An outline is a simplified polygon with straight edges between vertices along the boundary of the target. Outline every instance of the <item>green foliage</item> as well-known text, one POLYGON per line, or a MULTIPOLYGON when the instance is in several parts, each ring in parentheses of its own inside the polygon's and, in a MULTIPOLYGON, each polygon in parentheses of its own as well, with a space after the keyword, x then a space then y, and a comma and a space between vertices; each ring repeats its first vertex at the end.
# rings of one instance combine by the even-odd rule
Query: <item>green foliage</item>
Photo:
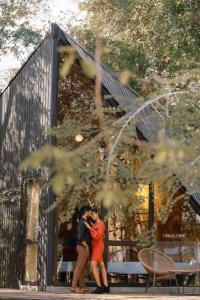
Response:
POLYGON ((90 61, 92 60, 87 59, 89 60, 82 60, 81 65, 84 73, 88 78, 93 79, 96 77, 96 70, 94 64, 90 61))
MULTIPOLYGON (((177 191, 176 183, 182 177, 191 183, 198 181, 199 167, 197 152, 200 146, 199 141, 199 73, 191 71, 191 77, 184 75, 163 84, 163 90, 172 90, 171 94, 162 92, 163 96, 155 97, 154 110, 155 117, 159 116, 161 129, 159 136, 153 143, 143 143, 138 141, 136 133, 133 129, 137 122, 137 111, 131 112, 117 121, 108 118, 110 109, 106 109, 106 139, 109 143, 107 148, 105 142, 105 128, 100 128, 96 125, 78 118, 65 118, 62 124, 50 131, 58 139, 65 139, 65 147, 48 145, 39 151, 34 153, 21 164, 21 170, 30 167, 35 168, 48 167, 48 181, 52 186, 54 192, 57 196, 57 201, 49 210, 53 209, 67 199, 69 207, 72 211, 84 200, 103 205, 108 211, 121 211, 126 208, 130 214, 134 213, 134 209, 140 207, 144 199, 136 197, 134 204, 129 201, 132 192, 137 192, 139 183, 147 184, 151 182, 157 182, 168 179, 164 185, 160 185, 160 189, 168 189, 169 196, 166 205, 160 208, 158 219, 162 222, 166 221, 175 203, 187 195, 173 198, 177 191), (166 130, 174 132, 175 138, 165 138, 166 130), (84 138, 76 142, 77 134, 84 138), (128 122, 126 120, 132 116, 136 116, 128 122), (190 162, 190 167, 186 167, 186 162, 190 162), (177 124, 180 119, 181 128, 177 124), (184 84, 184 90, 181 89, 184 84)), ((145 106, 146 102, 140 98, 140 106, 145 106)), ((94 109, 91 113, 95 115, 96 111, 94 109)), ((77 116, 82 112, 78 111, 77 116)))
MULTIPOLYGON (((182 1, 124 1, 92 0, 83 2, 84 7, 89 13, 89 23, 84 25, 89 28, 86 32, 87 37, 81 35, 84 42, 94 48, 93 41, 96 34, 101 38, 102 45, 112 49, 111 53, 102 57, 117 71, 125 69, 121 75, 122 83, 138 82, 145 97, 138 97, 134 106, 126 107, 130 112, 118 120, 114 119, 116 113, 121 111, 121 107, 113 108, 101 107, 101 113, 104 112, 104 127, 98 126, 99 112, 92 106, 86 110, 91 116, 84 119, 84 106, 79 109, 71 109, 71 115, 67 114, 61 124, 49 132, 57 138, 57 146, 48 145, 32 155, 21 164, 21 170, 28 168, 43 168, 48 175, 46 181, 51 185, 58 200, 47 210, 50 210, 67 202, 67 220, 69 220, 78 205, 83 202, 88 202, 103 205, 109 212, 117 212, 124 217, 134 215, 144 200, 142 196, 137 196, 131 202, 131 194, 137 192, 139 183, 164 182, 159 188, 165 190, 169 193, 168 201, 159 209, 158 218, 161 222, 166 222, 173 207, 180 198, 185 196, 176 197, 177 188, 177 181, 180 186, 180 178, 195 184, 199 179, 199 140, 199 98, 200 76, 199 69, 190 70, 191 67, 198 65, 199 54, 198 49, 199 24, 192 25, 198 11, 194 9, 198 3, 191 2, 190 7, 182 1), (153 108, 152 115, 157 119, 161 129, 159 136, 155 136, 150 143, 139 141, 135 130, 138 120, 139 113, 147 107, 153 108), (166 132, 170 133, 166 139, 166 132), (158 72, 165 76, 159 76, 158 72), (143 75, 150 78, 142 78, 143 75), (187 72, 183 70, 189 68, 187 72), (64 143, 59 142, 64 139, 64 143)), ((62 79, 69 75, 78 55, 72 48, 63 49, 67 54, 63 65, 60 70, 60 75, 62 79)), ((91 62, 81 61, 83 73, 89 78, 97 80, 98 74, 91 62)), ((144 236, 140 236, 138 247, 151 246, 156 229, 150 232, 144 232, 144 236)), ((143 122, 149 124, 148 116, 143 118, 143 122)), ((112 96, 104 95, 104 99, 112 96)))
POLYGON ((28 20, 35 14, 38 8, 38 4, 40 4, 41 0, 37 0, 31 1, 27 0, 23 1, 17 0, 12 1, 10 0, 2 0, 0 10, 0 55, 4 54, 8 52, 13 52, 18 55, 21 49, 21 45, 26 47, 30 45, 37 45, 41 37, 40 33, 36 30, 33 27, 28 20))
POLYGON ((199 66, 200 52, 199 44, 200 36, 200 3, 196 0, 184 1, 186 0, 156 0, 152 1, 146 0, 131 1, 89 0, 82 0, 81 5, 82 9, 88 13, 88 17, 83 25, 82 40, 91 50, 94 38, 95 37, 101 38, 103 45, 109 46, 112 50, 111 54, 105 58, 106 62, 117 71, 121 71, 124 69, 130 69, 135 71, 143 76, 156 71, 164 75, 170 75, 182 69, 190 69, 199 66))
POLYGON ((137 249, 140 250, 140 249, 153 247, 156 240, 156 226, 153 226, 151 230, 146 231, 141 234, 140 235, 139 239, 137 241, 137 249))
POLYGON ((64 190, 66 185, 70 187, 79 184, 78 178, 79 168, 80 166, 79 157, 76 157, 72 154, 68 153, 62 149, 58 149, 56 146, 47 145, 38 152, 32 154, 30 158, 26 160, 22 163, 20 168, 23 169, 29 167, 35 168, 44 167, 48 167, 51 163, 51 171, 50 176, 52 176, 51 182, 53 191, 56 195, 60 195, 64 190))
POLYGON ((105 182, 101 187, 98 192, 96 196, 96 201, 98 205, 103 205, 103 207, 110 211, 114 210, 115 211, 117 207, 127 207, 128 205, 128 198, 123 191, 118 188, 112 184, 105 182))

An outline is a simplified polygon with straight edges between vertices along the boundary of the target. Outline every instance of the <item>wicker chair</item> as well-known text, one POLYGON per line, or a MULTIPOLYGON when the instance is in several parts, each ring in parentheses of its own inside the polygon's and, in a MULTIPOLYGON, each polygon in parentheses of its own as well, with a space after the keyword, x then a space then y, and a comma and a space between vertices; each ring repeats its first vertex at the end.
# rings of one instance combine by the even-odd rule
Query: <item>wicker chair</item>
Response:
POLYGON ((143 266, 149 275, 148 278, 145 292, 147 292, 148 291, 149 283, 152 279, 153 283, 153 291, 154 293, 155 284, 156 280, 166 280, 166 279, 170 280, 170 287, 171 285, 171 280, 173 279, 175 280, 178 292, 179 294, 179 287, 176 275, 169 272, 171 270, 176 270, 176 266, 174 261, 169 257, 163 253, 158 250, 147 248, 149 249, 144 249, 140 250, 138 254, 138 258, 140 262, 143 266))

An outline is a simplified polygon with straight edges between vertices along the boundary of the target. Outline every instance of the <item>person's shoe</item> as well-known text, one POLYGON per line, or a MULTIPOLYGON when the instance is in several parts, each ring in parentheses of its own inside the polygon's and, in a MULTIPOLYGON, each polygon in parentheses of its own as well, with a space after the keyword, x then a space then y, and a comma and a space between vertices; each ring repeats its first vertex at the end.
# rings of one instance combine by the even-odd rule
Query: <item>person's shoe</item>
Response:
POLYGON ((76 293, 81 293, 79 294, 84 293, 84 291, 78 287, 76 288, 71 288, 71 292, 76 293))
POLYGON ((80 287, 80 288, 84 293, 88 293, 89 291, 90 290, 86 287, 80 287))
POLYGON ((99 294, 103 293, 103 289, 104 291, 103 287, 97 286, 96 289, 91 292, 93 294, 99 294))
POLYGON ((104 293, 110 293, 110 286, 106 286, 104 284, 102 288, 103 292, 104 293))

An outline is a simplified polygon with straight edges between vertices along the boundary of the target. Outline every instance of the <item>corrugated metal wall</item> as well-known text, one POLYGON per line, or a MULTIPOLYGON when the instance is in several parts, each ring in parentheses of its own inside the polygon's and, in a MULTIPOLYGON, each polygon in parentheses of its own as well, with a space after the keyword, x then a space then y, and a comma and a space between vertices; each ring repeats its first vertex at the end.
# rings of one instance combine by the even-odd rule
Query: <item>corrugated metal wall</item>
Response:
MULTIPOLYGON (((136 99, 138 95, 136 91, 129 87, 121 83, 117 75, 110 70, 103 64, 101 65, 102 71, 102 85, 107 89, 109 93, 118 103, 126 112, 133 111, 133 109, 136 109, 137 102, 136 99)), ((83 60, 89 60, 95 65, 96 65, 95 58, 75 40, 70 36, 67 34, 62 33, 65 37, 67 43, 73 46, 77 51, 80 56, 83 60)))
POLYGON ((47 37, 23 66, 0 97, 0 153, 1 153, 0 158, 0 188, 5 187, 16 186, 19 181, 17 168, 21 160, 22 160, 33 151, 41 147, 47 141, 46 130, 50 127, 51 117, 51 92, 52 86, 51 82, 52 78, 52 39, 47 37))
POLYGON ((0 255, 1 259, 0 264, 0 287, 14 288, 18 288, 18 282, 20 277, 21 261, 22 250, 21 246, 22 246, 21 222, 21 199, 17 198, 9 201, 0 202, 0 211, 3 212, 3 218, 1 215, 0 219, 1 239, 6 241, 5 247, 0 247, 0 255))
MULTIPOLYGON (((51 32, 42 42, 36 50, 18 72, 0 97, 0 189, 20 186, 22 182, 18 168, 19 163, 32 152, 40 148, 47 142, 52 142, 51 138, 47 136, 47 131, 50 127, 55 125, 56 119, 56 88, 57 84, 56 79, 57 73, 56 48, 56 37, 52 27, 51 32)), ((39 222, 40 230, 38 240, 39 247, 38 268, 38 284, 42 288, 47 284, 47 248, 49 247, 47 227, 49 223, 53 223, 53 217, 50 221, 50 216, 45 213, 46 208, 51 202, 48 189, 46 189, 41 193, 39 222)), ((0 279, 4 277, 2 284, 3 287, 16 287, 20 277, 23 281, 23 274, 20 274, 19 262, 16 257, 13 251, 21 247, 18 256, 25 250, 21 246, 22 240, 14 241, 8 236, 4 237, 8 240, 8 247, 2 254, 0 264, 0 279), (12 268, 4 264, 6 260, 12 263, 12 268), (13 269, 16 277, 13 282, 10 279, 13 275, 13 269)), ((15 217, 12 203, 8 200, 7 207, 1 205, 0 210, 0 238, 8 225, 17 232, 21 232, 25 225, 19 222, 14 221, 15 217), (8 220, 7 211, 12 215, 8 220)), ((24 175, 27 177, 37 175, 30 171, 24 175)), ((20 263, 24 265, 24 257, 22 257, 20 263)), ((19 208, 22 207, 23 203, 19 203, 19 208)))

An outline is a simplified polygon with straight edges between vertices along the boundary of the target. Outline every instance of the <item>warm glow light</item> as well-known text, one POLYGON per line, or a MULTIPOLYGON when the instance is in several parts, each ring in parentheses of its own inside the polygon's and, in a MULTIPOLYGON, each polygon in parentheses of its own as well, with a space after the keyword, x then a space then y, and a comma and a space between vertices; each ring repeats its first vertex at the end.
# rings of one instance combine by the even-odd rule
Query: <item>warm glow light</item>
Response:
POLYGON ((80 134, 79 134, 75 136, 75 141, 78 142, 82 142, 83 140, 83 136, 80 134))
POLYGON ((144 198, 143 205, 142 203, 142 208, 147 209, 148 209, 148 205, 149 193, 149 185, 147 185, 139 184, 138 190, 137 192, 137 196, 140 196, 144 198))

